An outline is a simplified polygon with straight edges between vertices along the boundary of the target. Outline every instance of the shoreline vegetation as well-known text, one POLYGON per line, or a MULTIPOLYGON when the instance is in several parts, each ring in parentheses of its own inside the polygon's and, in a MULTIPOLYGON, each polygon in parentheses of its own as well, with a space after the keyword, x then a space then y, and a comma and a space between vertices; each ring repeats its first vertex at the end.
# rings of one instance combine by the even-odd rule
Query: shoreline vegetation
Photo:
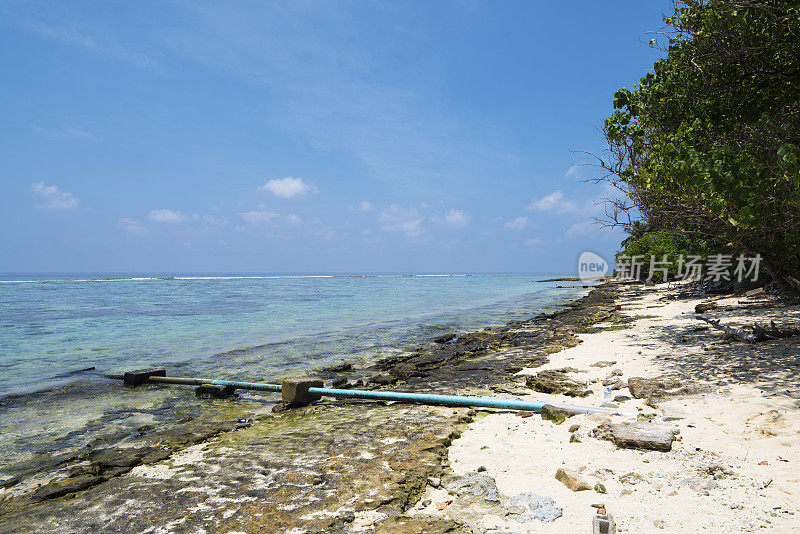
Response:
POLYGON ((663 17, 664 26, 649 43, 663 54, 633 88, 622 87, 614 94, 614 112, 604 123, 605 152, 595 156, 600 175, 587 181, 604 184, 621 196, 606 199, 606 225, 629 231, 621 256, 638 254, 673 263, 688 256, 728 258, 728 280, 735 270, 730 257, 758 257, 772 282, 782 291, 800 298, 800 127, 800 7, 796 2, 780 0, 682 0, 674 2, 674 12, 663 17))
MULTIPOLYGON (((644 532, 676 524, 689 531, 725 525, 727 530, 791 529, 800 513, 796 505, 800 385, 792 365, 798 350, 798 336, 752 344, 730 340, 694 317, 699 298, 681 286, 670 289, 609 282, 553 313, 461 335, 445 335, 419 350, 385 359, 364 370, 345 365, 322 370, 319 376, 332 385, 419 391, 505 396, 574 404, 613 405, 641 414, 637 417, 544 415, 392 403, 325 400, 303 408, 273 410, 274 403, 228 400, 202 400, 211 407, 201 419, 176 419, 170 429, 141 427, 138 432, 67 457, 53 458, 49 468, 4 484, 0 524, 7 533, 35 530, 165 532, 195 530, 257 532, 492 532, 514 527, 516 531, 555 532, 589 530, 595 511, 590 504, 603 504, 625 530, 644 532), (625 443, 619 424, 669 430, 669 450, 652 450, 637 436, 625 443), (697 517, 682 513, 699 502, 708 513, 697 517)), ((799 307, 762 294, 756 297, 714 296, 713 316, 725 323, 746 324, 757 313, 796 327, 800 321, 799 307)), ((143 396, 158 386, 146 386, 131 392, 143 396)))

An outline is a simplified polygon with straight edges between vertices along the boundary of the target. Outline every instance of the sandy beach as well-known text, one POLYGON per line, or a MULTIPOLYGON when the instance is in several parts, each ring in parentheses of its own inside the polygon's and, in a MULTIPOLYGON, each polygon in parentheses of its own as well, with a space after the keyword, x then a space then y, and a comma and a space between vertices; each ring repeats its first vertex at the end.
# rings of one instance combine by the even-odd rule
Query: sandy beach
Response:
MULTIPOLYGON (((624 380, 634 377, 677 376, 682 386, 691 385, 706 392, 666 397, 648 406, 645 399, 623 400, 619 409, 652 416, 652 423, 675 428, 679 433, 669 452, 617 448, 612 442, 590 437, 593 429, 604 422, 636 419, 623 416, 577 415, 558 425, 535 416, 526 419, 510 413, 486 414, 476 419, 448 451, 453 472, 459 476, 485 467, 485 474, 493 477, 500 493, 510 496, 530 492, 552 498, 564 514, 553 522, 526 525, 495 515, 475 516, 461 510, 475 526, 489 531, 540 532, 590 532, 595 504, 603 504, 614 517, 619 532, 657 532, 663 529, 678 532, 750 532, 754 531, 797 532, 800 528, 800 446, 800 376, 797 370, 800 341, 796 337, 751 345, 722 339, 722 334, 697 319, 694 309, 699 300, 666 300, 672 293, 663 286, 620 298, 623 312, 636 319, 627 328, 580 334, 581 344, 552 355, 548 364, 519 372, 520 376, 533 375, 547 369, 576 368, 570 376, 587 383, 593 394, 585 398, 586 404, 597 405, 620 395, 631 397, 627 388, 612 391, 606 398, 602 381, 614 372, 624 380), (573 470, 594 489, 573 492, 554 478, 559 467, 573 470), (570 427, 578 426, 576 442, 570 442, 570 427), (614 361, 613 365, 595 367, 602 361, 614 361), (596 492, 598 482, 607 493, 596 492)), ((714 299, 718 307, 708 314, 722 318, 723 324, 745 325, 774 319, 779 323, 799 321, 798 306, 774 306, 740 297, 714 299)), ((435 503, 452 499, 445 490, 429 488, 430 506, 418 506, 414 513, 449 514, 436 509, 435 503)), ((537 393, 529 397, 570 403, 570 397, 537 393)))

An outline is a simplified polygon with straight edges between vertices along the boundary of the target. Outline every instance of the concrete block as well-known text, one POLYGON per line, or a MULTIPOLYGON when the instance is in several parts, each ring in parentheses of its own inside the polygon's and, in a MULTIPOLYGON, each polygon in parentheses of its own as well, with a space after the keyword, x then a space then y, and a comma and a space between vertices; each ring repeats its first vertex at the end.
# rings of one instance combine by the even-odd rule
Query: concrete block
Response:
POLYGON ((318 379, 312 379, 301 378, 297 379, 284 379, 282 382, 282 399, 284 404, 291 406, 302 405, 311 403, 320 399, 321 395, 312 395, 308 393, 308 389, 312 387, 324 387, 323 381, 318 379))
POLYGON ((165 369, 148 369, 144 370, 140 370, 128 372, 125 372, 123 377, 125 385, 132 386, 138 386, 145 382, 152 376, 158 376, 165 377, 166 373, 165 369))
POLYGON ((598 514, 593 519, 593 534, 616 534, 617 532, 616 526, 613 517, 609 514, 598 514))

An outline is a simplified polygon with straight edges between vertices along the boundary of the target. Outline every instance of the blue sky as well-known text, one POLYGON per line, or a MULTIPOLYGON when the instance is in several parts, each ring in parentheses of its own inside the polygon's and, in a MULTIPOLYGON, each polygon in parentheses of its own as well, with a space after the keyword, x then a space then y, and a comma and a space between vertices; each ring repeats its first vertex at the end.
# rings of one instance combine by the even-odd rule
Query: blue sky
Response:
POLYGON ((580 182, 595 172, 575 150, 599 151, 603 146, 598 132, 617 88, 632 85, 652 65, 657 53, 645 45, 669 6, 667 1, 573 2, 189 2, 0 2, 0 187, 0 271, 244 272, 401 271, 428 272, 573 272, 578 253, 589 248, 610 257, 623 235, 591 224, 604 188, 580 182))

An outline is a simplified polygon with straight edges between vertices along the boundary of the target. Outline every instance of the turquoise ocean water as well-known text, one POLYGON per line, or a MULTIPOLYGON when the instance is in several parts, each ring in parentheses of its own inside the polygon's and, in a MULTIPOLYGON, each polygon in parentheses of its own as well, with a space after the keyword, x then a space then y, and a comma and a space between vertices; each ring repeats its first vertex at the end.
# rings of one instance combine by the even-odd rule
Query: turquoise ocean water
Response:
MULTIPOLYGON (((423 344, 443 332, 464 331, 532 317, 588 292, 582 287, 557 288, 558 282, 535 282, 555 275, 507 274, 364 274, 300 275, 260 274, 212 275, 90 273, 79 275, 0 275, 0 450, 15 450, 7 459, 16 460, 60 446, 80 445, 92 426, 107 428, 109 421, 129 418, 134 407, 140 411, 147 396, 91 374, 69 374, 75 370, 93 366, 101 374, 154 366, 165 366, 170 375, 272 381, 343 361, 365 364, 392 353, 423 344)), ((191 399, 191 393, 172 388, 158 393, 161 413, 168 409, 173 398, 191 399)))

